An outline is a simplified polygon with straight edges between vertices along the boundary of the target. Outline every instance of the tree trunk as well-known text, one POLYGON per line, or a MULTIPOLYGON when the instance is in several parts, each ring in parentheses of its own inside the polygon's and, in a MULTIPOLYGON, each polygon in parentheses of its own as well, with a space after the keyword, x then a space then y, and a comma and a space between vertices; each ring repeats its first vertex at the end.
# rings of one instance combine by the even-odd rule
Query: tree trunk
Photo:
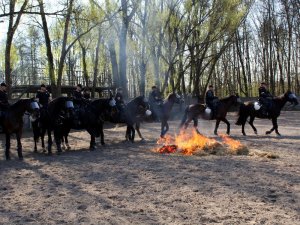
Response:
POLYGON ((113 40, 110 40, 109 42, 109 46, 110 58, 112 69, 113 81, 113 85, 116 87, 120 86, 120 79, 118 69, 118 65, 116 53, 115 46, 115 44, 113 40))
MULTIPOLYGON (((56 91, 55 75, 55 71, 53 55, 52 50, 50 37, 47 23, 46 16, 45 18, 44 5, 43 0, 39 0, 40 11, 41 15, 42 22, 44 35, 46 47, 47 54, 48 68, 49 77, 52 93, 56 93, 57 89, 56 91)), ((55 94, 54 95, 55 97, 55 94)))
POLYGON ((99 28, 98 33, 98 37, 95 55, 94 67, 93 76, 93 85, 91 94, 92 98, 95 98, 95 92, 97 81, 97 79, 99 71, 98 66, 99 68, 99 55, 101 40, 101 31, 99 28))
POLYGON ((55 94, 53 95, 58 96, 62 95, 61 94, 61 85, 63 72, 64 64, 67 53, 66 47, 67 45, 67 40, 69 32, 69 27, 71 15, 73 8, 73 6, 74 0, 70 0, 66 16, 64 29, 63 40, 62 45, 60 58, 58 67, 57 82, 57 89, 55 94))
POLYGON ((28 0, 25 0, 22 5, 20 10, 17 15, 16 21, 14 23, 14 16, 15 6, 17 1, 15 0, 10 0, 9 7, 9 13, 10 13, 9 17, 9 21, 7 35, 6 41, 5 56, 5 79, 8 86, 7 91, 8 91, 8 95, 9 99, 11 96, 12 76, 11 71, 12 73, 11 62, 11 49, 12 45, 13 37, 18 26, 22 15, 28 3, 28 0))

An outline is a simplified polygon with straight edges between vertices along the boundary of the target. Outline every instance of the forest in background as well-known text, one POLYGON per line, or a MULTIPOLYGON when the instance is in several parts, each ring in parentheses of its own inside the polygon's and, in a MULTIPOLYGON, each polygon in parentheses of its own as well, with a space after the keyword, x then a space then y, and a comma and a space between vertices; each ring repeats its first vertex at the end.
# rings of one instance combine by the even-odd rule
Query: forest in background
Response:
POLYGON ((261 81, 267 81, 272 94, 278 95, 288 90, 300 93, 299 75, 300 33, 300 0, 173 0, 55 0, 0 0, 0 29, 5 36, 0 38, 0 79, 6 81, 11 86, 23 84, 36 84, 40 82, 48 83, 51 87, 53 96, 60 96, 62 84, 67 80, 82 78, 81 83, 93 90, 99 83, 99 79, 106 79, 105 84, 124 88, 126 98, 149 93, 152 85, 157 85, 164 94, 174 91, 193 96, 203 96, 209 84, 214 84, 217 96, 225 96, 237 91, 242 97, 258 96, 257 90, 261 81))

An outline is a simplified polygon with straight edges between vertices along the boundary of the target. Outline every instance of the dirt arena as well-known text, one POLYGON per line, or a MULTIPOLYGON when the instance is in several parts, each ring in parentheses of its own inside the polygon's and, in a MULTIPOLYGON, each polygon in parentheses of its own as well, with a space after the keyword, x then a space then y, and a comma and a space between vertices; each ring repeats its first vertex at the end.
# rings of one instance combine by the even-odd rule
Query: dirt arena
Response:
MULTIPOLYGON (((232 127, 232 137, 247 145, 251 151, 257 150, 271 153, 280 157, 275 159, 257 156, 192 156, 164 155, 150 151, 156 146, 160 128, 159 123, 142 124, 141 130, 146 140, 141 142, 137 136, 135 144, 124 142, 125 127, 106 127, 105 132, 106 147, 99 145, 97 150, 92 152, 88 151, 89 137, 86 132, 71 132, 70 143, 73 149, 60 155, 47 156, 42 153, 33 154, 33 142, 30 133, 26 133, 23 140, 24 154, 24 161, 19 161, 16 156, 16 144, 14 139, 12 146, 12 161, 4 161, 4 139, 1 133, 0 178, 0 224, 193 224, 271 224, 300 224, 300 112, 283 112, 279 120, 279 130, 283 136, 278 137, 274 134, 267 136, 263 133, 271 128, 271 121, 265 120, 254 121, 260 135, 255 135, 247 125, 247 137, 243 137, 238 126, 234 125, 235 115, 229 116, 232 127)), ((202 133, 211 137, 216 138, 213 134, 214 121, 203 121, 198 124, 202 133)), ((170 133, 175 133, 179 121, 170 121, 170 133)), ((219 133, 225 133, 225 125, 221 124, 219 133)))

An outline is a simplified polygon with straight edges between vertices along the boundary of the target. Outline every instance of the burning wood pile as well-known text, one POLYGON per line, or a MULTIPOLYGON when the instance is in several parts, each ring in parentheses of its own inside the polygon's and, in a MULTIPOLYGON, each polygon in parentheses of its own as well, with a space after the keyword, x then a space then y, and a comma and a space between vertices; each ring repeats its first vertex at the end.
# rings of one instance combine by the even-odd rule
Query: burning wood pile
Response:
POLYGON ((168 135, 164 138, 159 139, 157 143, 161 147, 156 148, 155 152, 166 154, 176 153, 186 155, 206 155, 210 154, 223 155, 227 154, 240 155, 246 155, 250 152, 247 147, 238 141, 233 139, 226 135, 221 135, 222 142, 219 142, 212 138, 207 137, 198 133, 195 131, 191 132, 182 132, 174 137, 168 135))

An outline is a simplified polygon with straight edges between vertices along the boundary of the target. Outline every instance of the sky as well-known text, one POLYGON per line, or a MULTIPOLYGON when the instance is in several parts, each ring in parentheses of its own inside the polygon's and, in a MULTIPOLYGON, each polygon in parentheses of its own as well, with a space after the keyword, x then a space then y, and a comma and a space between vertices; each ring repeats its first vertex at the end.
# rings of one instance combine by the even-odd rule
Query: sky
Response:
MULTIPOLYGON (((47 13, 58 11, 61 9, 63 9, 62 2, 66 2, 63 0, 44 0, 45 6, 45 12, 49 12, 47 13)), ((0 45, 1 43, 2 45, 6 38, 7 29, 8 25, 8 18, 6 17, 0 17, 0 45)), ((20 24, 18 28, 19 31, 26 28, 26 23, 32 19, 30 15, 22 15, 20 24)), ((51 26, 51 21, 55 21, 54 17, 48 16, 47 17, 47 21, 51 26)), ((76 1, 84 4, 88 4, 89 0, 78 0, 76 1)), ((96 0, 97 2, 101 4, 104 0, 96 0)), ((0 9, 0 14, 3 14, 3 11, 1 6, 0 9)), ((18 9, 19 8, 15 9, 18 10, 18 9)))

